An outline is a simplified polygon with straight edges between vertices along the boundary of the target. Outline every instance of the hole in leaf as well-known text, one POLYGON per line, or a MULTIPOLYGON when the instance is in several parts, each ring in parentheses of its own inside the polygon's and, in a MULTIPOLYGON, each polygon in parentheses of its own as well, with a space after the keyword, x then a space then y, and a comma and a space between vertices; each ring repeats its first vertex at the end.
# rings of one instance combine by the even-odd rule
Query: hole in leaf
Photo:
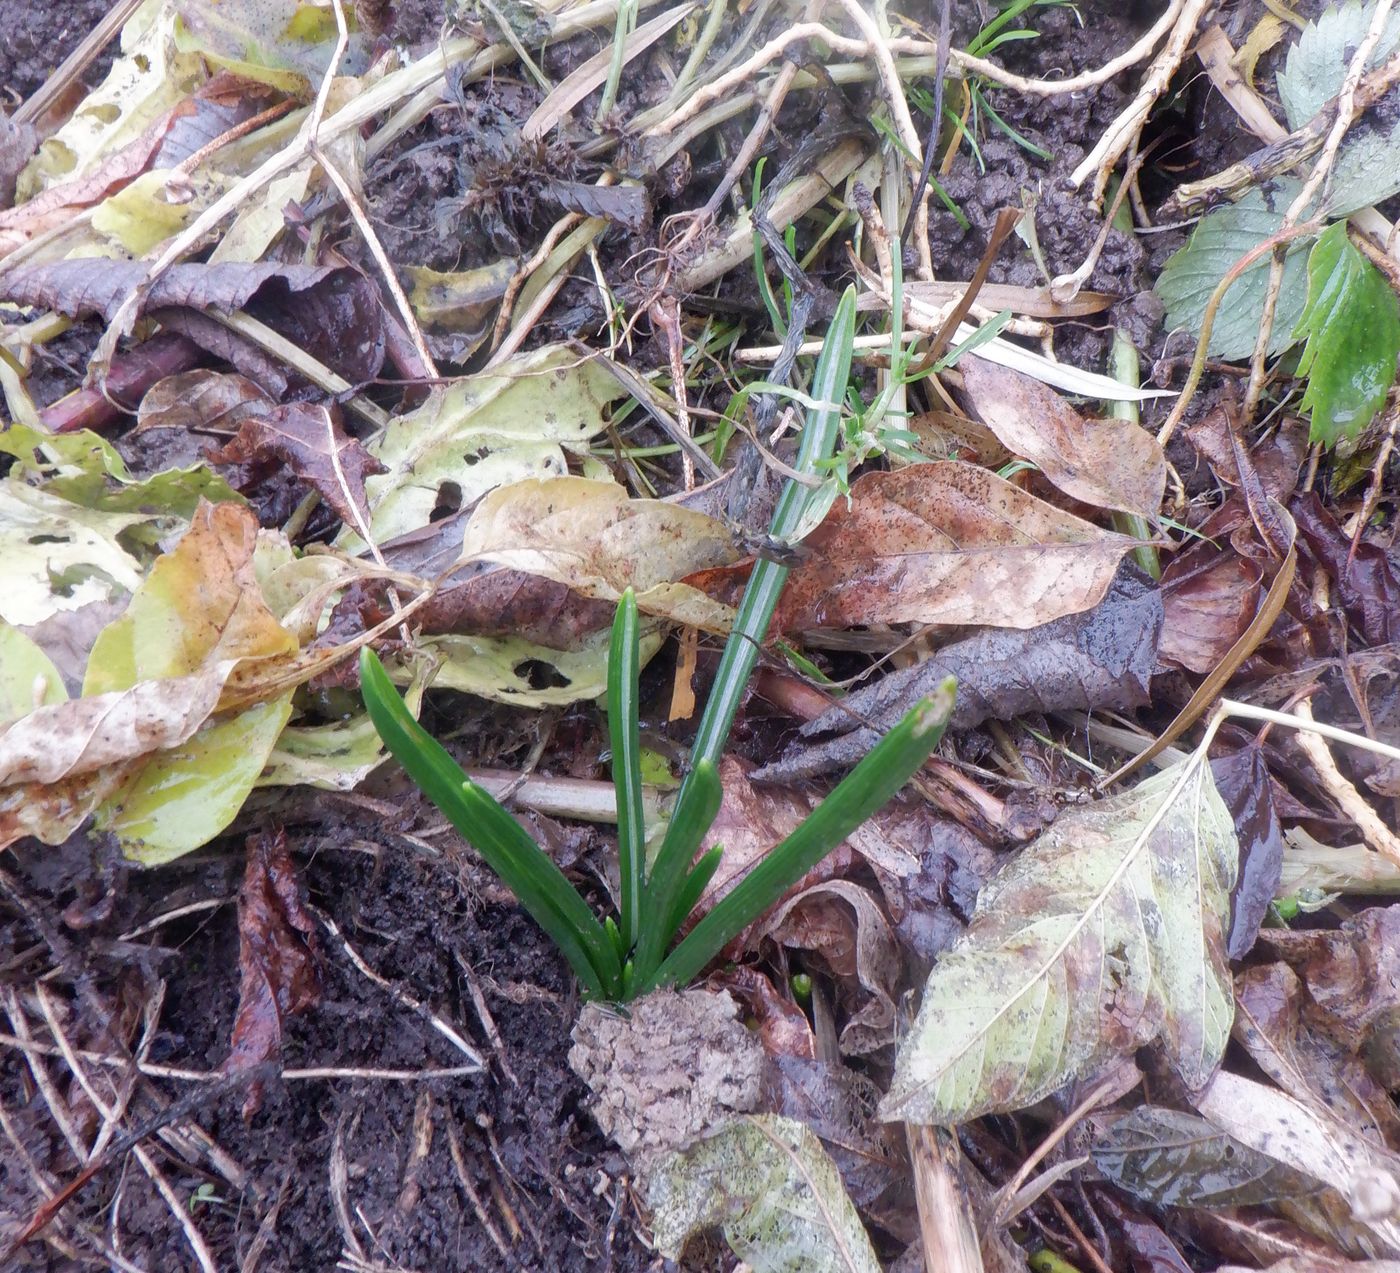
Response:
POLYGON ((565 688, 571 684, 570 678, 566 677, 550 664, 536 659, 526 659, 514 665, 513 670, 515 675, 526 681, 532 690, 542 690, 556 688, 565 688))

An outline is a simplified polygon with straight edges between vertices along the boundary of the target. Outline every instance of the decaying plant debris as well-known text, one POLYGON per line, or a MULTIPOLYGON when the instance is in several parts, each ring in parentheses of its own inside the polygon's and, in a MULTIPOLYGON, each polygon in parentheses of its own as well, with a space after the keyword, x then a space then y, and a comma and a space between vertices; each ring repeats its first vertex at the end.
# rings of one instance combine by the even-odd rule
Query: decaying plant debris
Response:
POLYGON ((1386 0, 939 3, 607 0, 144 0, 52 6, 13 0, 0 31, 0 1187, 0 1264, 7 1268, 690 1269, 1383 1269, 1400 1258, 1397 1026, 1400 564, 1393 549, 1400 290, 1400 6, 1386 0), (609 977, 580 983, 497 875, 387 757, 365 700, 412 714, 538 844, 608 955, 609 977), (948 735, 897 797, 739 923, 734 900, 888 730, 956 678, 948 735), (678 787, 713 800, 690 845, 678 787), (665 952, 704 951, 668 979, 665 952))

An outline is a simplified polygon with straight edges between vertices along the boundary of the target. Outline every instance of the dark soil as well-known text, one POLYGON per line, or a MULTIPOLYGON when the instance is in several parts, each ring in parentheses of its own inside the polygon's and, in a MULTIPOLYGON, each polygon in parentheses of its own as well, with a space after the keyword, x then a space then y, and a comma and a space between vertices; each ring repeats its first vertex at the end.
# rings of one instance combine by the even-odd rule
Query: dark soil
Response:
MULTIPOLYGON (((412 995, 467 1038, 489 1064, 479 1075, 415 1082, 346 1077, 270 1082, 258 1113, 242 1118, 243 1089, 199 1100, 200 1087, 174 1081, 142 1086, 164 1102, 195 1093, 192 1119, 248 1174, 242 1197, 214 1172, 204 1176, 173 1156, 160 1160, 174 1187, 186 1196, 208 1181, 215 1199, 197 1209, 198 1223, 221 1267, 239 1267, 264 1223, 263 1270, 331 1269, 349 1247, 338 1219, 333 1179, 340 1170, 356 1242, 387 1267, 430 1269, 641 1269, 650 1259, 639 1241, 621 1156, 611 1149, 581 1109, 585 1091, 566 1063, 570 1031, 578 1006, 566 967, 531 923, 486 883, 460 844, 442 843, 439 857, 353 809, 345 819, 319 806, 316 834, 300 841, 289 831, 310 905, 325 915, 380 978, 412 995), (472 976, 498 1032, 499 1052, 471 998, 472 976)), ((243 868, 238 842, 152 873, 110 872, 100 842, 80 837, 46 859, 19 857, 12 892, 41 922, 0 921, 0 961, 9 976, 32 974, 47 932, 63 970, 55 986, 79 1037, 100 1038, 107 1023, 94 1015, 165 992, 148 1059, 187 1070, 214 1071, 225 1061, 237 1006, 239 947, 235 898, 243 868), (225 904, 160 924, 140 960, 113 949, 113 939, 163 914, 213 899, 225 904), (90 881, 104 876, 110 888, 102 922, 75 930, 60 919, 90 881)), ((287 1067, 418 1071, 462 1066, 467 1060, 431 1024, 357 970, 339 941, 324 927, 318 934, 323 995, 315 1010, 288 1023, 283 1058, 287 1067)), ((65 1219, 87 1218, 97 1229, 120 1184, 122 1249, 127 1258, 150 1269, 189 1267, 189 1251, 163 1203, 143 1176, 112 1170, 70 1203, 65 1219)), ((0 1055, 0 1096, 30 1154, 58 1179, 76 1172, 16 1051, 0 1055)), ((8 1232, 42 1202, 16 1162, 0 1160, 0 1228, 8 1232)), ((38 1246, 14 1268, 46 1268, 38 1246)))
MULTIPOLYGON (((0 92, 8 98, 22 100, 32 95, 110 8, 108 0, 63 0, 55 4, 17 0, 5 7, 4 21, 0 23, 0 92)), ((100 83, 111 61, 112 51, 110 47, 88 67, 82 81, 90 86, 100 83)))

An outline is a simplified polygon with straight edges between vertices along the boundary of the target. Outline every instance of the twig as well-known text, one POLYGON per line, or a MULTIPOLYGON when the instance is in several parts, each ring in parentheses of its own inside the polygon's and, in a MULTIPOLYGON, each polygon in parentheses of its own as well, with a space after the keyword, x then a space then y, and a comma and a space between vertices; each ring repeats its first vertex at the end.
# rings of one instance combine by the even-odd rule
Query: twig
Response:
POLYGON ((79 77, 91 62, 111 40, 140 5, 142 0, 115 0, 111 8, 35 92, 17 108, 11 118, 18 124, 37 121, 61 96, 71 83, 79 77))
MULTIPOLYGON (((1356 826, 1366 843, 1396 864, 1400 866, 1400 841, 1356 788, 1341 772, 1321 736, 1324 732, 1313 719, 1310 704, 1305 700, 1296 705, 1293 715, 1296 719, 1288 722, 1300 730, 1295 741, 1318 774, 1326 791, 1356 826)), ((1390 748, 1392 759, 1400 759, 1400 749, 1390 748)), ((1354 741, 1363 736, 1353 735, 1347 740, 1354 741)), ((1328 737, 1333 732, 1345 735, 1345 731, 1328 731, 1328 737)))
POLYGON ((1092 194, 1096 204, 1101 200, 1110 174, 1120 158, 1124 155, 1137 137, 1152 108, 1181 64, 1198 23, 1216 0, 1184 0, 1166 44, 1150 66, 1133 101, 1113 122, 1100 140, 1071 174, 1070 181, 1075 188, 1080 187, 1090 174, 1096 173, 1092 194))
MULTIPOLYGON (((1011 73, 992 62, 950 48, 947 63, 964 77, 974 74, 1021 93, 1047 97, 1079 93, 1101 85, 1148 57, 1167 31, 1173 28, 1186 3, 1200 0, 1173 0, 1154 24, 1134 45, 1097 69, 1061 80, 1030 78, 1011 73)), ((649 126, 645 135, 660 136, 668 133, 760 72, 795 43, 810 39, 820 40, 834 51, 855 60, 864 60, 871 54, 866 42, 842 36, 821 23, 809 22, 796 24, 758 49, 745 62, 699 90, 685 104, 649 126)), ((929 59, 930 66, 919 73, 930 73, 936 68, 937 42, 900 37, 881 42, 891 55, 929 59)))
POLYGON ((502 1256, 508 1267, 514 1267, 517 1262, 485 1207, 469 1175, 458 1132, 454 1121, 450 1116, 446 1122, 448 1133, 450 1154, 460 1183, 477 1218, 502 1256))
MULTIPOLYGON (((837 0, 864 36, 878 70, 898 133, 908 152, 907 164, 912 168, 911 188, 916 185, 923 166, 923 144, 912 118, 888 40, 884 37, 875 21, 858 0, 837 0)), ((912 208, 915 219, 913 237, 919 252, 922 276, 931 280, 933 276, 928 237, 927 204, 928 193, 926 188, 922 197, 912 208)))
POLYGON ((1372 465, 1368 487, 1361 506, 1356 513, 1351 533, 1352 539, 1348 554, 1347 565, 1348 570, 1362 541, 1362 536, 1381 494, 1386 470, 1395 442, 1397 428, 1400 424, 1400 404, 1393 400, 1387 415, 1385 434, 1372 465))
POLYGON ((1099 1103, 1112 1088, 1112 1079, 1097 1084, 1088 1094, 1042 1141, 1020 1166, 1012 1178, 997 1191, 996 1203, 988 1223, 991 1228, 1004 1228, 1018 1213, 1011 1209, 1011 1204, 1035 1169, 1099 1103))
POLYGON ((485 1068, 485 1063, 479 1052, 470 1044, 449 1024, 410 993, 395 986, 372 969, 343 935, 333 919, 317 909, 316 914, 327 931, 334 937, 358 971, 382 989, 401 1005, 427 1020, 435 1030, 450 1042, 480 1070, 485 1068))
POLYGON ((487 1004, 475 971, 460 951, 455 951, 456 960, 467 984, 470 997, 504 1075, 515 1088, 520 1084, 508 1061, 504 1045, 495 1021, 487 1004))
POLYGON ((945 1129, 906 1122, 905 1129, 911 1163, 925 1269, 946 1273, 981 1273, 984 1267, 977 1233, 956 1175, 957 1143, 945 1129))

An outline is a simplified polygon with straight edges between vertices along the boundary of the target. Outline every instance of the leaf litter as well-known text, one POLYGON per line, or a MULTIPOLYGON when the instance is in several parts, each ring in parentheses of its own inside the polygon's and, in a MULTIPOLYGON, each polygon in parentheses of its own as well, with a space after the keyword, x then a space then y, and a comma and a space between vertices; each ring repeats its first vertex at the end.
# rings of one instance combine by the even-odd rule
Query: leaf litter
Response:
MULTIPOLYGON (((1362 743, 1392 741, 1394 678, 1382 665, 1396 606, 1388 517, 1397 305, 1384 230, 1394 209, 1394 19, 1352 2, 1271 34, 1263 6, 1241 2, 1234 30, 1255 30, 1241 85, 1186 83, 1188 174, 1221 191, 1192 235, 1137 236, 1099 200, 1120 141, 1143 124, 1093 72, 1141 35, 1126 11, 1080 28, 1064 5, 952 14, 948 75, 935 102, 936 25, 868 26, 847 10, 664 13, 635 40, 611 7, 491 8, 404 36, 412 5, 234 5, 148 0, 127 21, 107 80, 42 123, 1 122, 0 254, 4 581, 0 594, 0 831, 18 875, 0 877, 3 951, 37 989, 5 1006, 14 1035, 137 1052, 139 1012, 111 980, 63 981, 73 942, 98 941, 103 969, 150 941, 175 999, 145 1001, 178 1060, 246 1077, 245 1126, 209 1109, 219 1136, 276 1161, 268 1109, 310 1108, 269 1074, 326 1048, 327 992, 357 1026, 334 1043, 347 1075, 395 1074, 372 1107, 338 1091, 325 1212, 367 1217, 374 1249, 416 1267, 418 1199, 469 1221, 472 1267, 643 1267, 640 1233, 693 1260, 717 1232, 750 1267, 953 1267, 918 1204, 945 1173, 971 1232, 1001 1210, 976 1202, 1011 1187, 1028 1223, 980 1231, 989 1268, 1102 1261, 1185 1267, 1394 1257, 1395 1037, 1386 906, 1348 918, 1333 894, 1382 888, 1385 860, 1348 820, 1360 800, 1388 813, 1392 768, 1333 738, 1330 765, 1291 746, 1288 723, 1209 725, 1213 754, 1188 736, 1124 785, 1100 780, 1160 732, 1200 689, 1286 708, 1303 692, 1362 743), (703 1046, 671 1022, 584 1009, 474 858, 408 799, 357 699, 348 656, 372 641, 424 720, 469 766, 518 773, 519 811, 570 874, 616 889, 599 788, 612 763, 600 710, 613 602, 630 586, 639 596, 651 829, 665 818, 721 638, 756 562, 790 572, 722 775, 721 862, 699 912, 719 903, 928 686, 958 677, 954 732, 921 778, 737 938, 708 982, 741 998, 751 1030, 726 1002, 703 1046), (791 473, 792 414, 810 385, 807 355, 849 274, 867 289, 841 439, 812 516, 788 542, 765 539, 770 495, 791 473), (1249 116, 1250 82, 1304 141, 1292 168, 1228 176, 1215 142, 1249 116), (411 1077, 473 1059, 483 1039, 498 1071, 468 1121, 446 1088, 411 1077), (1223 299, 1188 376, 1173 361, 1246 251, 1261 255, 1223 299), (1279 602, 1281 505, 1299 525, 1297 576, 1279 602), (664 1112, 701 1074, 725 1092, 716 1111, 664 1112), (1005 203, 1022 203, 1023 239, 981 259, 1005 203), (1024 1169, 1030 1147, 1099 1100, 1083 1129, 1024 1169), (962 1146, 940 1167, 918 1123, 957 1127, 962 1146), (239 911, 189 929, 179 913, 239 894, 239 911), (798 20, 820 25, 801 65, 778 59, 798 20), (909 208, 924 150, 933 149, 931 212, 909 208), (1044 286, 1054 276, 1093 286, 1066 306, 1044 286), (939 343, 964 279, 983 289, 939 343), (1288 211, 1311 175, 1315 227, 1288 211), (763 389, 747 346, 780 351, 763 389), (1329 135, 1352 62, 1355 110, 1329 135), (1259 245, 1285 234, 1280 278, 1259 245), (112 327, 81 389, 98 323, 112 327)), ((214 1166, 293 1264, 369 1263, 365 1233, 302 1221, 280 1233, 270 1184, 214 1166)), ((1173 5, 1140 60, 1148 109, 1198 36, 1199 4, 1173 5)), ((244 1240, 193 1191, 187 1220, 133 1210, 142 1231, 244 1240)), ((1184 174, 1148 158, 1137 213, 1184 174)), ((75 1205, 68 1239, 102 1243, 75 1205)))

